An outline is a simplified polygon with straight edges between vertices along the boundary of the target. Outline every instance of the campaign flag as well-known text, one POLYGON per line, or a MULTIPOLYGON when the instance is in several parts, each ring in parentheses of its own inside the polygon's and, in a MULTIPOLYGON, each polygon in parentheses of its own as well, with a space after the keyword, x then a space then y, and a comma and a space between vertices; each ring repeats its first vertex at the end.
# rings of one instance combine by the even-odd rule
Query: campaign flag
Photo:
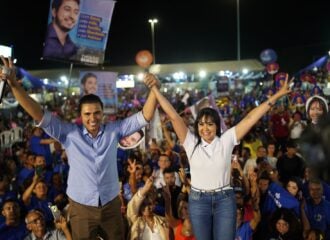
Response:
POLYGON ((102 71, 80 71, 80 90, 81 96, 88 94, 93 94, 98 95, 101 99, 103 103, 104 107, 104 113, 112 113, 116 112, 118 104, 117 90, 116 85, 117 76, 118 74, 114 72, 102 71))
POLYGON ((215 100, 213 96, 214 95, 209 95, 208 98, 209 98, 210 106, 218 112, 220 119, 220 121, 221 133, 225 132, 227 130, 227 126, 226 125, 223 117, 220 111, 215 102, 215 100))
POLYGON ((269 184, 269 186, 267 190, 267 194, 262 208, 262 212, 269 214, 274 212, 277 208, 283 208, 292 209, 298 216, 299 214, 299 201, 293 196, 284 188, 280 185, 274 182, 269 184))
POLYGON ((194 104, 188 107, 188 109, 191 113, 193 118, 196 119, 198 113, 201 109, 206 107, 210 107, 210 103, 209 102, 208 97, 205 97, 201 99, 194 104))
POLYGON ((46 59, 65 61, 75 63, 81 63, 91 65, 103 64, 104 60, 105 51, 109 34, 109 30, 112 16, 115 4, 115 1, 109 0, 71 0, 67 1, 59 0, 50 0, 50 5, 47 32, 45 38, 43 52, 43 58, 46 59))

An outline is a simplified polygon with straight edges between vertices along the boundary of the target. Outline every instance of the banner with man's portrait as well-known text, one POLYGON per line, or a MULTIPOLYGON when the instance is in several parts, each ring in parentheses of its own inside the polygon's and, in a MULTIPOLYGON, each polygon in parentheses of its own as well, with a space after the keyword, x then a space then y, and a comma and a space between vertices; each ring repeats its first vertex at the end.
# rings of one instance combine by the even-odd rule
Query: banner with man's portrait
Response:
POLYGON ((43 58, 47 59, 72 62, 95 65, 102 64, 104 61, 104 57, 113 10, 115 5, 115 1, 109 0, 50 0, 50 7, 48 21, 48 26, 45 38, 43 52, 43 58))
POLYGON ((88 94, 93 94, 98 95, 101 99, 103 103, 104 107, 104 113, 113 113, 116 111, 118 104, 117 92, 116 83, 118 74, 114 72, 100 71, 80 71, 80 92, 81 96, 88 94))

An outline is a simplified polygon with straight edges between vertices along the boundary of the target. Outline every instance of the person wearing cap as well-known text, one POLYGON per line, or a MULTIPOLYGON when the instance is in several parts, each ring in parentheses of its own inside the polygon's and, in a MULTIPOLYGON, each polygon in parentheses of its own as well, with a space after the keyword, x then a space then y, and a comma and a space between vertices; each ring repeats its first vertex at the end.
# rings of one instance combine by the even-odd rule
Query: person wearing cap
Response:
POLYGON ((328 103, 326 99, 321 96, 317 95, 314 95, 307 100, 306 105, 306 114, 307 118, 310 122, 310 126, 313 127, 317 126, 317 123, 318 125, 320 119, 325 117, 328 112, 328 103))
POLYGON ((52 22, 49 24, 46 35, 43 52, 43 58, 65 59, 69 59, 78 52, 78 48, 70 38, 69 33, 76 25, 78 21, 80 12, 79 4, 80 6, 80 0, 53 0, 51 14, 52 12, 52 22))

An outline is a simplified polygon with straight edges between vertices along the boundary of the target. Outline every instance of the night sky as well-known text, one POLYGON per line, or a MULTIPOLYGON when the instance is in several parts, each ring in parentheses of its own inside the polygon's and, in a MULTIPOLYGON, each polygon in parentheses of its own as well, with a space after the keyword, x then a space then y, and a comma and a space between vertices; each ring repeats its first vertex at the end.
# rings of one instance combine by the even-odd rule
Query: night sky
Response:
MULTIPOLYGON (((110 28, 106 53, 105 65, 134 65, 135 54, 142 49, 151 49, 151 32, 148 18, 158 18, 159 22, 155 26, 156 59, 158 64, 167 63, 181 63, 209 61, 235 60, 237 55, 236 29, 236 0, 202 0, 198 1, 174 0, 117 0, 110 28)), ((287 0, 240 0, 241 59, 255 58, 259 59, 261 51, 268 48, 272 48, 277 52, 280 70, 293 73, 308 65, 320 57, 328 53, 330 49, 330 13, 330 0, 311 0, 307 1, 287 0)), ((29 1, 7 1, 1 2, 0 30, 0 44, 13 45, 15 56, 18 60, 18 65, 27 69, 36 69, 60 67, 66 67, 70 63, 58 63, 45 60, 41 62, 42 45, 46 29, 49 4, 49 0, 29 1)))

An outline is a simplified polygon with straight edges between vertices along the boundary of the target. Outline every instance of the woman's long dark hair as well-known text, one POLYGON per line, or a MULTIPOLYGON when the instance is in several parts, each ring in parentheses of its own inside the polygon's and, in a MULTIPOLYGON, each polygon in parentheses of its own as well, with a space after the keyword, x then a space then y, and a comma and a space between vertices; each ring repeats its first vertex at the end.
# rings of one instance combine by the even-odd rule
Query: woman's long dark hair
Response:
POLYGON ((289 227, 288 232, 281 236, 284 239, 296 240, 297 239, 302 239, 301 232, 302 234, 302 226, 295 214, 292 210, 285 208, 277 208, 272 214, 270 220, 270 226, 271 232, 279 234, 276 228, 276 224, 278 220, 282 219, 283 220, 289 224, 289 227))
POLYGON ((201 142, 201 137, 199 134, 198 128, 198 124, 201 120, 204 117, 208 119, 216 124, 216 134, 219 138, 221 135, 221 120, 219 114, 215 109, 207 107, 200 110, 198 113, 194 123, 194 133, 198 140, 190 157, 192 157, 193 154, 196 148, 201 142))

